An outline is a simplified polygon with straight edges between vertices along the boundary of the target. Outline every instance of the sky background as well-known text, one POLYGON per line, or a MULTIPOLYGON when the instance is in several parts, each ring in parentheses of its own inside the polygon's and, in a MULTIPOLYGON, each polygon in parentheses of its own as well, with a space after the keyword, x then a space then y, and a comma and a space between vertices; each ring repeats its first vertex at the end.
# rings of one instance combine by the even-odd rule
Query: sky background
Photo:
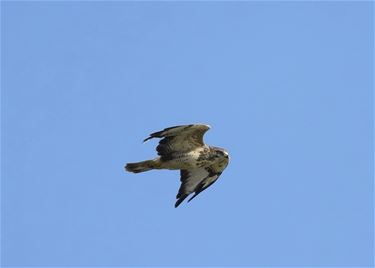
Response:
POLYGON ((41 2, 1 2, 2 38, 1 42, 2 181, 1 187, 2 229, 2 266, 340 266, 369 266, 373 264, 373 70, 373 2, 364 2, 41 2), (206 143, 228 149, 231 157, 230 165, 215 184, 191 202, 174 209, 175 198, 179 185, 179 171, 153 171, 141 174, 124 173, 124 163, 154 158, 157 140, 142 144, 142 140, 150 133, 170 126, 205 122, 213 127, 205 136, 206 143))

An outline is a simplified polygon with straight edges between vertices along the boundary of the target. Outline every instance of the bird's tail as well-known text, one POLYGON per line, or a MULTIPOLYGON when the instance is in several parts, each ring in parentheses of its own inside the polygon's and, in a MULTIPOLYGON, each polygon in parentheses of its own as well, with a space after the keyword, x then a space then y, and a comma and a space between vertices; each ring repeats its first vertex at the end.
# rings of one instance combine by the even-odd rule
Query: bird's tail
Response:
POLYGON ((158 168, 157 162, 154 160, 145 160, 147 161, 143 161, 134 163, 127 163, 125 167, 125 170, 129 172, 138 173, 148 171, 153 169, 158 168))

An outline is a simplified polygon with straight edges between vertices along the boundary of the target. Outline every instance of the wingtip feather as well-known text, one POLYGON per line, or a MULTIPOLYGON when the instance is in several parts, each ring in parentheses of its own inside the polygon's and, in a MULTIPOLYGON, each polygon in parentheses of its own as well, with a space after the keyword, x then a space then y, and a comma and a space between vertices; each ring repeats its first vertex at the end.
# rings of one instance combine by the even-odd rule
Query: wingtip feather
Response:
POLYGON ((146 138, 143 140, 143 144, 144 143, 153 138, 155 137, 150 137, 152 136, 146 138))
POLYGON ((180 196, 178 200, 177 200, 175 204, 175 208, 176 208, 186 199, 188 195, 185 194, 185 195, 180 196))
POLYGON ((189 202, 195 198, 198 194, 195 193, 191 198, 189 198, 187 202, 189 203, 189 202))

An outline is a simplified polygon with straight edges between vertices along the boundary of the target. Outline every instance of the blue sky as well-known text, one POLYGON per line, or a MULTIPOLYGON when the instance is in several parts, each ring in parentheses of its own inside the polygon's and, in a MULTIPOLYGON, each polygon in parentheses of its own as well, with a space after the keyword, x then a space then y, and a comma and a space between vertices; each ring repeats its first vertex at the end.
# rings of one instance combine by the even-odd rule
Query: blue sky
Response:
POLYGON ((2 185, 2 266, 8 266, 369 266, 373 264, 373 59, 373 2, 364 2, 40 2, 2 2, 2 71, 2 185), (217 183, 191 202, 174 209, 175 196, 179 186, 179 173, 175 171, 153 171, 137 175, 123 172, 124 163, 154 158, 157 141, 141 142, 148 134, 170 126, 198 122, 210 124, 212 128, 205 136, 206 143, 228 149, 232 160, 217 183))

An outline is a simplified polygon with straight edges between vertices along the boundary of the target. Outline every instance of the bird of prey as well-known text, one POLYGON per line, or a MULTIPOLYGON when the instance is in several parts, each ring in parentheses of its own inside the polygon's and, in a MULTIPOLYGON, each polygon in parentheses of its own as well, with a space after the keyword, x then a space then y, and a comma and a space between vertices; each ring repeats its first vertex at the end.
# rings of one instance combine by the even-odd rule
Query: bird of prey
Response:
POLYGON ((228 164, 229 160, 229 155, 224 149, 206 145, 203 140, 203 136, 210 126, 201 124, 193 124, 170 127, 165 129, 151 134, 144 141, 154 138, 161 138, 156 149, 159 156, 154 159, 135 163, 130 163, 126 164, 125 169, 130 172, 137 173, 148 171, 154 169, 159 169, 180 170, 180 177, 181 185, 178 192, 175 207, 178 207, 190 194, 195 193, 188 201, 190 201, 203 191, 213 184, 219 177, 228 164))

